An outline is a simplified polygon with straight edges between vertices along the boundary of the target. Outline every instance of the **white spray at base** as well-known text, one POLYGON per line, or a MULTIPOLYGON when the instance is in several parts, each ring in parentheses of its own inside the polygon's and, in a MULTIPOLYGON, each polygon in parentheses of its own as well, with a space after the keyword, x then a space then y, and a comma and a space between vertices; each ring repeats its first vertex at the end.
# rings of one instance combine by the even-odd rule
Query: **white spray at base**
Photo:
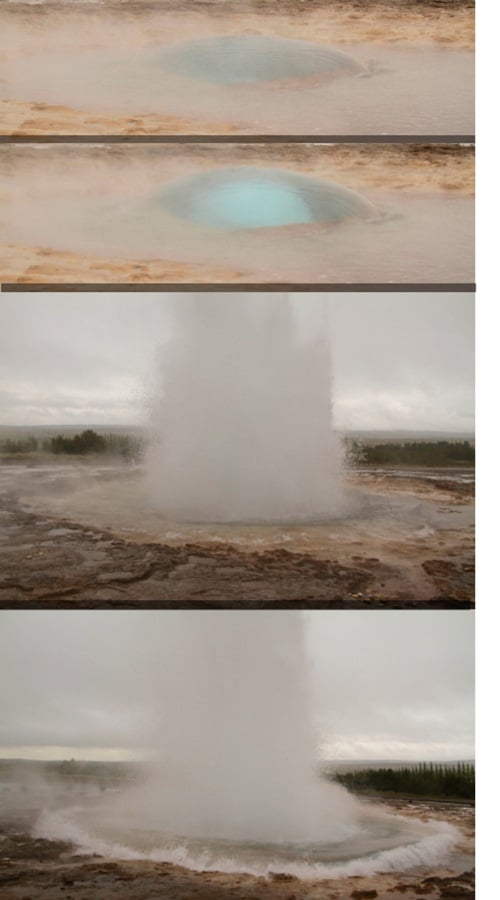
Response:
MULTIPOLYGON (((366 876, 394 872, 402 872, 421 867, 429 869, 446 864, 460 836, 456 828, 446 823, 434 821, 426 824, 427 836, 415 834, 413 841, 394 848, 339 861, 317 862, 307 859, 307 854, 297 851, 295 860, 285 859, 271 848, 255 850, 252 859, 248 853, 243 856, 237 847, 215 849, 193 848, 186 840, 165 841, 151 849, 136 849, 129 842, 120 842, 102 838, 74 821, 75 811, 64 814, 60 812, 45 813, 40 817, 34 836, 50 840, 64 840, 75 844, 78 855, 95 854, 112 859, 138 861, 164 862, 200 872, 244 873, 258 877, 265 877, 276 873, 289 875, 304 880, 324 880, 356 876, 366 876)), ((402 834, 409 821, 402 817, 391 817, 400 819, 402 834)))
POLYGON ((73 841, 81 852, 95 852, 115 858, 165 861, 203 871, 247 872, 258 875, 281 872, 304 878, 326 878, 389 871, 441 863, 457 839, 458 831, 442 823, 417 821, 389 815, 370 804, 362 804, 338 785, 324 782, 317 773, 317 754, 304 639, 304 619, 301 613, 274 611, 169 612, 162 617, 170 635, 167 643, 154 615, 149 631, 142 634, 150 646, 149 701, 154 725, 155 760, 146 783, 98 798, 83 799, 69 807, 43 813, 37 823, 36 836, 73 841))
POLYGON ((308 335, 299 326, 291 299, 281 294, 250 294, 200 293, 171 300, 173 335, 163 349, 151 422, 152 438, 147 460, 151 495, 155 505, 175 518, 196 521, 253 521, 306 520, 338 517, 343 511, 342 480, 343 451, 340 439, 332 429, 332 380, 330 347, 324 320, 308 335))

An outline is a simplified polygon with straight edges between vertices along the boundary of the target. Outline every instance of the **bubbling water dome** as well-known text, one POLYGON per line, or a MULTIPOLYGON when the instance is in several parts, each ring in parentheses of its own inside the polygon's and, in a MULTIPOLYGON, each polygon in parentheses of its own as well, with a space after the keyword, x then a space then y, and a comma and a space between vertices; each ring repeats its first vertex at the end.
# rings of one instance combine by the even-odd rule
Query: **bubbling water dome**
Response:
POLYGON ((332 382, 329 343, 318 322, 310 338, 301 334, 290 299, 286 295, 205 293, 181 297, 174 305, 172 340, 163 349, 156 397, 152 407, 151 440, 146 466, 154 504, 178 519, 197 521, 291 521, 336 518, 346 510, 343 488, 343 446, 332 426, 332 382))
POLYGON ((335 77, 342 74, 361 75, 367 70, 352 57, 336 49, 306 41, 257 35, 227 35, 182 43, 163 52, 159 58, 160 64, 167 70, 177 75, 214 84, 225 85, 251 84, 283 80, 308 79, 322 77, 335 77))
POLYGON ((351 219, 365 219, 378 217, 376 206, 359 194, 340 185, 292 172, 255 166, 237 166, 214 170, 176 180, 161 190, 156 198, 161 207, 181 218, 202 226, 230 230, 279 227, 300 224, 337 223, 351 219))

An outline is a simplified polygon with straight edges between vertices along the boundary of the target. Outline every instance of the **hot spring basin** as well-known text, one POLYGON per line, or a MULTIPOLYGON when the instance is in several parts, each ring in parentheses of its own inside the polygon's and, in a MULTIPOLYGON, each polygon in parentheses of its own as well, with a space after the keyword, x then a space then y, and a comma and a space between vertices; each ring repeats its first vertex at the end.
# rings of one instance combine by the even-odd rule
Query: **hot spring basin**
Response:
POLYGON ((231 230, 329 222, 339 222, 352 218, 370 218, 378 215, 375 206, 357 193, 342 186, 290 172, 258 167, 233 167, 204 173, 177 180, 160 191, 158 198, 162 207, 174 215, 200 225, 231 230))
POLYGON ((134 816, 113 807, 109 796, 107 801, 95 801, 91 804, 75 802, 71 807, 43 812, 37 824, 36 836, 52 839, 71 839, 83 851, 120 859, 146 859, 177 864, 199 871, 245 872, 263 876, 273 872, 287 873, 299 878, 320 879, 395 870, 402 871, 419 866, 435 865, 436 858, 445 859, 457 842, 458 830, 446 823, 434 821, 424 822, 379 813, 351 828, 335 826, 336 838, 317 841, 299 841, 278 840, 272 843, 258 841, 182 836, 142 825, 134 816))
POLYGON ((316 76, 363 73, 365 69, 355 59, 340 51, 310 42, 265 36, 235 35, 204 39, 180 44, 164 52, 160 58, 160 64, 167 70, 178 75, 215 84, 247 84, 293 78, 304 79, 316 76))

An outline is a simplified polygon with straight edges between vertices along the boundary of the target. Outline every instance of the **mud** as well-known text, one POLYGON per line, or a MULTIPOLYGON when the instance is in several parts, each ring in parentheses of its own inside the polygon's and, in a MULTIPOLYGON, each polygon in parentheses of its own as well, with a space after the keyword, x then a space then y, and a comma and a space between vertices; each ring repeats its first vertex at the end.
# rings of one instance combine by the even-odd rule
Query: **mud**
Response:
MULTIPOLYGON (((231 542, 231 527, 222 537, 191 540, 182 537, 152 540, 138 530, 128 536, 126 527, 110 529, 88 524, 95 520, 91 508, 71 514, 71 499, 64 514, 58 513, 49 498, 35 500, 31 507, 13 493, 2 493, 0 515, 3 536, 0 546, 0 606, 7 608, 115 607, 202 608, 218 607, 273 608, 470 608, 474 601, 474 570, 473 535, 467 527, 462 533, 452 528, 415 539, 359 534, 357 530, 308 545, 309 538, 296 537, 291 550, 273 545, 272 534, 265 539, 269 546, 257 549, 248 542, 231 542)), ((360 476, 375 490, 430 498, 440 504, 443 512, 472 503, 473 486, 444 477, 432 482, 414 475, 404 480, 386 473, 360 476)))
POLYGON ((459 827, 462 837, 453 859, 445 866, 438 866, 432 871, 424 870, 317 881, 302 881, 288 875, 276 874, 265 878, 242 874, 196 872, 167 863, 113 860, 96 855, 86 856, 76 855, 74 847, 68 843, 33 838, 29 833, 37 810, 27 810, 23 813, 4 811, 0 820, 0 891, 4 900, 60 900, 107 900, 111 897, 123 900, 148 900, 154 896, 172 900, 227 900, 332 900, 358 900, 426 897, 431 900, 471 900, 474 896, 474 873, 471 868, 474 834, 474 808, 457 804, 409 802, 395 799, 384 804, 391 811, 425 820, 432 817, 459 827))

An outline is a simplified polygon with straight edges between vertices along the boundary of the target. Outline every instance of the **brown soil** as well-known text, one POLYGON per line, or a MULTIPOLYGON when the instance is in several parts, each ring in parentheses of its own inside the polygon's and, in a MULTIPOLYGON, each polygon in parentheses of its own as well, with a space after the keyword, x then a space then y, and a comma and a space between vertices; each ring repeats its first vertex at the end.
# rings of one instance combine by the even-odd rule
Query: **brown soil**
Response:
POLYGON ((158 114, 147 114, 131 116, 117 115, 113 116, 74 109, 66 106, 35 102, 0 100, 0 116, 1 124, 0 133, 12 136, 30 135, 34 136, 51 134, 64 135, 82 134, 145 135, 162 135, 194 133, 205 134, 226 134, 241 130, 236 126, 213 121, 205 121, 158 114))
POLYGON ((126 282, 132 284, 178 282, 203 283, 208 281, 236 283, 242 279, 242 273, 218 268, 207 269, 205 265, 187 264, 165 260, 149 260, 141 262, 107 258, 101 258, 64 251, 58 251, 45 248, 8 244, 1 248, 0 259, 0 280, 4 283, 53 283, 68 284, 77 283, 119 284, 126 282))
MULTIPOLYGON (((163 170, 167 166, 172 175, 186 174, 186 164, 195 164, 197 170, 236 165, 257 165, 280 168, 284 165, 300 174, 334 180, 340 178, 354 190, 376 188, 423 193, 443 191, 473 198, 475 189, 474 169, 475 151, 473 146, 419 143, 402 144, 380 143, 346 144, 342 143, 324 144, 284 142, 268 144, 247 144, 243 141, 231 144, 189 143, 158 145, 122 145, 100 144, 83 147, 73 144, 45 146, 41 158, 40 145, 3 145, 0 154, 0 173, 10 176, 29 174, 43 165, 44 175, 57 174, 74 176, 75 167, 87 164, 94 170, 103 171, 103 190, 110 190, 108 165, 129 167, 132 174, 143 168, 163 170)), ((88 191, 89 184, 82 183, 82 192, 88 191)))
MULTIPOLYGON (((232 28, 279 34, 283 36, 329 42, 333 33, 336 43, 369 41, 387 43, 433 44, 464 49, 474 49, 474 0, 280 0, 279 4, 272 0, 175 0, 165 5, 165 0, 108 0, 105 7, 83 0, 71 3, 71 16, 76 25, 81 18, 87 26, 119 17, 120 24, 132 28, 143 25, 143 43, 157 41, 157 33, 150 27, 167 14, 192 18, 204 22, 209 18, 215 31, 225 33, 232 28)), ((6 20, 15 21, 28 20, 31 29, 43 33, 43 28, 52 28, 61 17, 61 4, 56 0, 37 5, 17 3, 5 11, 6 20)))

